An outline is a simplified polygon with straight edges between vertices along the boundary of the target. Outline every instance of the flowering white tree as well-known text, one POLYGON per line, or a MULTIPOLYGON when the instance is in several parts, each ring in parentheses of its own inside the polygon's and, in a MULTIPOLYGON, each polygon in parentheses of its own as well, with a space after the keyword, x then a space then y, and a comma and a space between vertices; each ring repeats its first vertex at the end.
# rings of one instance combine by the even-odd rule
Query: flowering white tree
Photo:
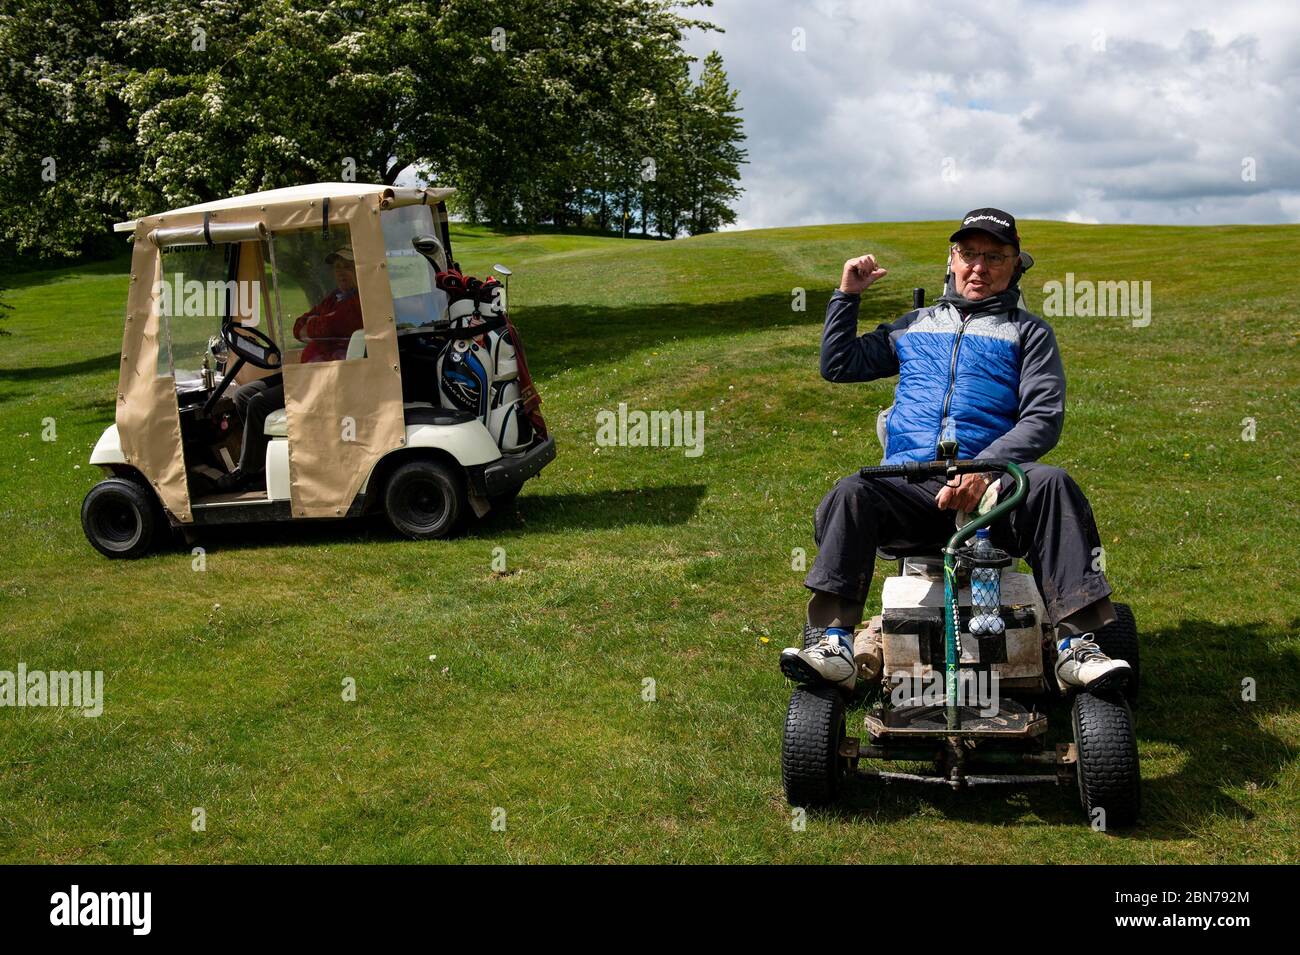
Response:
POLYGON ((682 36, 691 26, 709 27, 682 12, 701 0, 234 0, 9 0, 0 14, 0 165, 0 241, 11 250, 54 256, 111 249, 108 223, 178 205, 309 181, 389 181, 407 163, 419 163, 437 179, 460 187, 464 212, 498 224, 577 223, 586 215, 615 226, 634 205, 642 218, 689 228, 705 218, 662 217, 651 208, 681 182, 643 178, 645 157, 656 157, 670 174, 686 170, 667 153, 686 143, 712 143, 696 134, 682 36))

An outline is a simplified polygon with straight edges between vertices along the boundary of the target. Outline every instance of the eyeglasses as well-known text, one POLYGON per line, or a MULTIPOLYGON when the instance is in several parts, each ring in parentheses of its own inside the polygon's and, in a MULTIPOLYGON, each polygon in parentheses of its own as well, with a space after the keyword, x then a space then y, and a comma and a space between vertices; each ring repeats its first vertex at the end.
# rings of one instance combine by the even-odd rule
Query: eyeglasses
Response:
POLYGON ((991 268, 999 267, 1016 256, 995 252, 978 252, 953 246, 952 251, 956 252, 966 264, 971 265, 982 257, 986 265, 991 268))

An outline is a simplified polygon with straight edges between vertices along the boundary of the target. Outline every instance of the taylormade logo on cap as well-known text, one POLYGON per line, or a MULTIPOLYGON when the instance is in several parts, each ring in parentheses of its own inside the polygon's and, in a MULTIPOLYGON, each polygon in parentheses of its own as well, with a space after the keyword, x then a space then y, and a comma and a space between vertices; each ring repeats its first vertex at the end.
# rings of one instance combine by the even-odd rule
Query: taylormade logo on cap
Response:
POLYGON ((1011 228, 1011 223, 1007 221, 991 215, 983 214, 970 216, 963 220, 963 225, 969 225, 975 222, 987 220, 992 221, 1007 228, 1011 228))
POLYGON ((963 232, 978 231, 986 233, 1004 243, 1012 245, 1019 251, 1020 240, 1016 227, 1015 218, 1009 213, 1001 209, 990 207, 982 207, 968 211, 955 232, 950 237, 950 241, 956 241, 963 232))

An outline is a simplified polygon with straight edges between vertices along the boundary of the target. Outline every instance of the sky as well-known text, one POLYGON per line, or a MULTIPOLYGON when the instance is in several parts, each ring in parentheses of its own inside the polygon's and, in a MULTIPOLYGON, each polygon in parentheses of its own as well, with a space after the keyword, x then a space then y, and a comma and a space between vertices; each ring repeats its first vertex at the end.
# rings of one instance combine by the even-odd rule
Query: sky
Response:
POLYGON ((934 0, 717 0, 697 13, 726 32, 691 31, 686 48, 700 57, 717 48, 739 97, 749 153, 735 228, 869 221, 955 219, 972 207, 997 206, 1019 217, 1087 222, 1181 224, 1300 222, 1300 4, 1292 2, 1030 2, 963 3, 934 0))

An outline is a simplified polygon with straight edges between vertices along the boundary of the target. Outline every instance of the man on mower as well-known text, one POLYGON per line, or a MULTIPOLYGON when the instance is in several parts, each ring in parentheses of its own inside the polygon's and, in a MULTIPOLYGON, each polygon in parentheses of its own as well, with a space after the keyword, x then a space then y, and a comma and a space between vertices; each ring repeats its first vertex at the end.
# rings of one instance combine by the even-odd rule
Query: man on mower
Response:
MULTIPOLYGON (((331 266, 336 287, 315 306, 295 321, 293 332, 295 338, 306 343, 299 360, 304 363, 345 359, 351 334, 363 327, 352 249, 345 246, 326 255, 325 263, 331 266)), ((241 385, 232 396, 236 411, 244 425, 240 459, 234 470, 218 479, 217 488, 222 491, 236 490, 249 487, 262 479, 267 440, 264 433, 265 421, 271 413, 286 406, 282 373, 276 373, 241 385)))
MULTIPOLYGON (((1045 320, 1018 307, 1020 276, 1033 260, 1022 254, 1014 217, 1000 209, 984 208, 970 212, 950 237, 949 284, 935 305, 913 311, 860 337, 857 328, 861 294, 887 273, 870 254, 848 260, 827 309, 821 348, 821 375, 831 382, 864 382, 898 374, 894 405, 887 418, 885 464, 934 460, 940 439, 957 440, 959 458, 1007 459, 1023 466, 1029 490, 1021 505, 989 528, 993 545, 1026 556, 1057 636, 1059 684, 1096 690, 1125 684, 1130 670, 1128 662, 1106 658, 1092 638, 1096 631, 1116 619, 1109 585, 1098 566, 1101 544, 1091 508, 1081 489, 1063 469, 1035 462, 1057 444, 1065 416, 1065 377, 1054 333, 1045 320)), ((783 674, 799 683, 827 683, 851 690, 857 680, 851 635, 860 622, 872 578, 877 547, 942 546, 955 531, 957 512, 975 513, 991 482, 986 474, 966 474, 950 487, 939 477, 914 485, 901 478, 867 481, 855 473, 840 480, 815 510, 814 534, 819 553, 804 583, 813 592, 807 610, 808 627, 826 630, 820 641, 808 649, 788 648, 780 655, 783 674)), ((999 489, 1010 488, 1011 478, 1005 475, 999 489)))

